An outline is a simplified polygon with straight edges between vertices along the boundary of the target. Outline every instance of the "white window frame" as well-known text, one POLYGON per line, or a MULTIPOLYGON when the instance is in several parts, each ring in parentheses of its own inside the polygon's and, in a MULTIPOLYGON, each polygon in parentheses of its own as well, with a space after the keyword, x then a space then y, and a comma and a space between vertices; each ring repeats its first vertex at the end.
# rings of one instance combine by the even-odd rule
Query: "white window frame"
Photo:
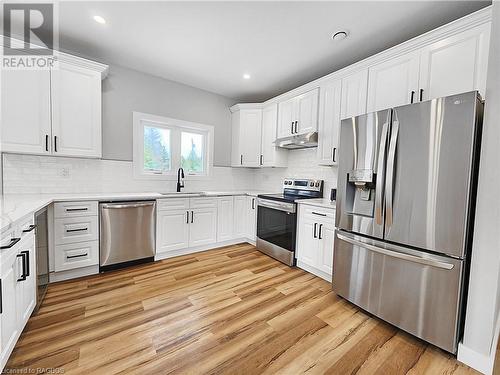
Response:
POLYGON ((214 127, 209 125, 138 112, 133 112, 133 161, 134 177, 139 179, 158 180, 177 180, 177 171, 180 167, 181 159, 181 132, 184 131, 204 135, 204 173, 196 173, 185 171, 185 180, 200 180, 205 179, 211 176, 213 165, 213 149, 214 127), (149 126, 152 124, 159 128, 170 129, 170 137, 171 170, 162 172, 158 171, 144 171, 144 126, 149 126))

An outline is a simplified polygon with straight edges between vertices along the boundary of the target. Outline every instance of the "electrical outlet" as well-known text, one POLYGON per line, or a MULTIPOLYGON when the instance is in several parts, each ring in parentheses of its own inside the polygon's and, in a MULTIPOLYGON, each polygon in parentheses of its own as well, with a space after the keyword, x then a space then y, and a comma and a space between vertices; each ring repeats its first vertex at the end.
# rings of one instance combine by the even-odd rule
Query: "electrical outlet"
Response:
POLYGON ((65 178, 68 178, 70 174, 70 172, 69 168, 62 168, 61 171, 61 176, 65 178))

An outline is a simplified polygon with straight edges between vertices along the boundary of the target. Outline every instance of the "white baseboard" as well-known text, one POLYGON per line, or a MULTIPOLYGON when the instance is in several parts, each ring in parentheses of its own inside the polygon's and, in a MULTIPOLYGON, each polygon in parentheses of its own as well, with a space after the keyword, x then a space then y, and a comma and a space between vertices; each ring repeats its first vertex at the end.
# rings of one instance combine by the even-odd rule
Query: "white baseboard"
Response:
POLYGON ((155 256, 155 261, 161 260, 184 255, 205 251, 221 247, 238 244, 238 243, 247 242, 255 245, 255 241, 251 241, 245 238, 238 238, 236 239, 230 240, 194 247, 175 250, 161 253, 157 253, 155 256))
POLYGON ((494 356, 494 352, 492 356, 479 353, 467 347, 461 343, 459 345, 457 355, 457 360, 478 371, 486 375, 491 375, 493 370, 494 356))
POLYGON ((490 352, 488 355, 481 353, 479 353, 461 343, 459 343, 457 355, 457 360, 482 373, 486 375, 491 375, 493 372, 495 361, 496 351, 498 343, 500 332, 500 315, 499 315, 496 322, 494 336, 490 348, 490 352))
POLYGON ((297 260, 297 267, 298 267, 321 278, 329 282, 333 281, 332 280, 332 275, 325 272, 314 267, 308 265, 304 263, 299 260, 297 260))

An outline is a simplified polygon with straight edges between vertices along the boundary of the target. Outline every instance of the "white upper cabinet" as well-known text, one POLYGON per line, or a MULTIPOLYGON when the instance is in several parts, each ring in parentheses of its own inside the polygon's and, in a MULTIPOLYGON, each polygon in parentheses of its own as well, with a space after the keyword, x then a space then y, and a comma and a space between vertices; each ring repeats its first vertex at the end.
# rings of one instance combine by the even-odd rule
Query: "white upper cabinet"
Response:
POLYGON ((13 152, 39 154, 49 154, 51 149, 50 88, 50 72, 37 70, 3 70, 1 80, 1 147, 3 152, 13 152))
POLYGON ((278 107, 276 103, 263 107, 262 114, 262 126, 261 153, 260 165, 263 167, 285 167, 287 164, 287 154, 286 150, 275 146, 277 125, 278 107))
POLYGON ((100 158, 102 153, 101 144, 101 76, 99 72, 67 64, 60 63, 58 68, 51 73, 52 101, 52 123, 53 151, 55 155, 68 156, 93 157, 100 158))
POLYGON ((102 154, 101 145, 101 81, 107 70, 108 66, 58 52, 59 63, 51 70, 3 70, 1 82, 1 148, 3 152, 23 153, 45 155, 100 158, 102 154))
POLYGON ((341 81, 337 79, 328 81, 323 83, 320 88, 320 94, 319 111, 320 115, 319 119, 318 140, 318 163, 321 165, 335 165, 338 161, 338 138, 340 127, 341 88, 341 81))
POLYGON ((296 107, 297 111, 296 118, 297 123, 296 125, 295 134, 302 134, 317 131, 318 123, 318 101, 319 89, 315 89, 308 92, 298 96, 296 99, 296 107))
POLYGON ((367 106, 367 112, 371 112, 411 103, 417 101, 418 88, 420 56, 419 52, 412 52, 402 56, 390 59, 369 68, 369 76, 367 106))
POLYGON ((236 108, 232 114, 232 167, 259 167, 261 162, 261 142, 262 120, 262 109, 258 108, 245 108, 236 108))
POLYGON ((277 137, 280 138, 286 137, 292 134, 294 130, 294 126, 295 112, 294 114, 295 106, 295 98, 293 98, 279 103, 279 109, 278 126, 277 137))
POLYGON ((490 34, 490 22, 465 31, 429 45, 422 50, 420 76, 420 89, 422 89, 422 99, 426 100, 474 90, 478 90, 484 98, 485 94, 490 34))
POLYGON ((368 69, 364 69, 342 79, 342 89, 341 112, 341 119, 344 119, 366 113, 366 109, 368 74, 368 69))
POLYGON ((317 88, 279 103, 278 122, 278 138, 286 137, 288 136, 313 132, 317 130, 318 116, 318 101, 319 89, 317 88))

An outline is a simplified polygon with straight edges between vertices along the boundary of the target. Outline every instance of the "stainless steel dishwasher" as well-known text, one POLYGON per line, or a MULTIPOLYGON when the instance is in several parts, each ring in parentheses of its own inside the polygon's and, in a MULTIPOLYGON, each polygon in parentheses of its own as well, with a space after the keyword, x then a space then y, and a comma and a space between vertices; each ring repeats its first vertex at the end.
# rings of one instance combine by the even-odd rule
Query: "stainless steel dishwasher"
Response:
POLYGON ((105 271, 135 264, 142 263, 154 260, 155 250, 155 215, 156 201, 136 201, 134 202, 108 202, 99 204, 100 218, 100 271, 105 271))

